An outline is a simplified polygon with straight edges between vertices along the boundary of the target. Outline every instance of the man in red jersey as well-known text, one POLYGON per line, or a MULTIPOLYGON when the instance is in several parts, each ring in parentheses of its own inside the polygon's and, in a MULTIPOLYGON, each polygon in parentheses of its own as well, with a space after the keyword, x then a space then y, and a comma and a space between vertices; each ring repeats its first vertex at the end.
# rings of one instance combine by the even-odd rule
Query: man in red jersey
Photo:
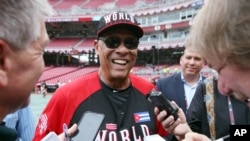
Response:
POLYGON ((57 89, 57 90, 44 110, 41 115, 37 126, 34 141, 38 141, 52 130, 58 133, 62 133, 62 126, 65 122, 69 126, 79 122, 83 113, 87 111, 91 111, 104 114, 105 118, 96 137, 96 140, 116 141, 124 141, 133 140, 142 141, 144 137, 153 134, 158 134, 163 137, 167 137, 167 132, 162 126, 161 122, 158 121, 154 112, 154 106, 146 99, 145 95, 151 92, 156 86, 140 77, 135 76, 130 73, 131 68, 135 65, 139 40, 143 35, 143 30, 138 24, 136 19, 132 16, 124 12, 114 12, 101 17, 98 29, 97 38, 94 42, 95 51, 99 57, 100 65, 98 72, 95 72, 73 81, 57 89))

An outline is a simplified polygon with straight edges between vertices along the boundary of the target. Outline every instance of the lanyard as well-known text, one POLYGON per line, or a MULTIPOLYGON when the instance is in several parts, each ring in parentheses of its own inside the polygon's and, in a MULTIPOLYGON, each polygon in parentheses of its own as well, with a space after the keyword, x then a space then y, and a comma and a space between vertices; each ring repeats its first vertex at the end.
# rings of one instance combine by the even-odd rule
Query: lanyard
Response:
POLYGON ((230 96, 227 96, 228 103, 228 107, 229 111, 230 121, 231 125, 234 125, 235 123, 233 111, 231 100, 230 96))

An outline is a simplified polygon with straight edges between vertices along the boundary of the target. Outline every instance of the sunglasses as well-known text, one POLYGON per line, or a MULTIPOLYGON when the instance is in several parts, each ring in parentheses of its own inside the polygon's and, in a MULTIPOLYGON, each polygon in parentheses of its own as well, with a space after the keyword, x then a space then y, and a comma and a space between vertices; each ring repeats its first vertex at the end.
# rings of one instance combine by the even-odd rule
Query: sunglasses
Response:
POLYGON ((122 42, 122 40, 126 48, 131 50, 136 49, 137 49, 139 42, 137 38, 126 38, 123 40, 120 38, 116 36, 111 36, 105 39, 100 37, 97 39, 100 40, 104 42, 107 47, 111 49, 115 49, 119 47, 122 42))

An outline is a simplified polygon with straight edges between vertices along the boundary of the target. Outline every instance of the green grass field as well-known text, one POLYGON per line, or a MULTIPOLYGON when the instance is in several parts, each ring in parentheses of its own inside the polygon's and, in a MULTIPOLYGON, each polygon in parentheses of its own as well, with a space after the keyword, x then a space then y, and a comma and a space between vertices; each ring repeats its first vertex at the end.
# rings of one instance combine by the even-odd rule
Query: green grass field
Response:
POLYGON ((50 99, 52 95, 46 95, 46 97, 42 97, 44 96, 40 94, 31 94, 31 97, 30 106, 35 118, 36 122, 36 124, 41 113, 50 99))

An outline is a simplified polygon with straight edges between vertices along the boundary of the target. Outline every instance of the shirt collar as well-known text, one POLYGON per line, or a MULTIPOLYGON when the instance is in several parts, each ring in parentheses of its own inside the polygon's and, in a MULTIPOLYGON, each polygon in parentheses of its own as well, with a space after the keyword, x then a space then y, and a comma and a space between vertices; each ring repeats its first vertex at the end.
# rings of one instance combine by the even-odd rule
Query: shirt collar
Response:
MULTIPOLYGON (((198 84, 202 82, 202 76, 203 75, 199 74, 199 78, 197 82, 196 83, 198 84)), ((182 71, 181 74, 181 79, 184 83, 188 83, 187 82, 184 78, 182 71)))

